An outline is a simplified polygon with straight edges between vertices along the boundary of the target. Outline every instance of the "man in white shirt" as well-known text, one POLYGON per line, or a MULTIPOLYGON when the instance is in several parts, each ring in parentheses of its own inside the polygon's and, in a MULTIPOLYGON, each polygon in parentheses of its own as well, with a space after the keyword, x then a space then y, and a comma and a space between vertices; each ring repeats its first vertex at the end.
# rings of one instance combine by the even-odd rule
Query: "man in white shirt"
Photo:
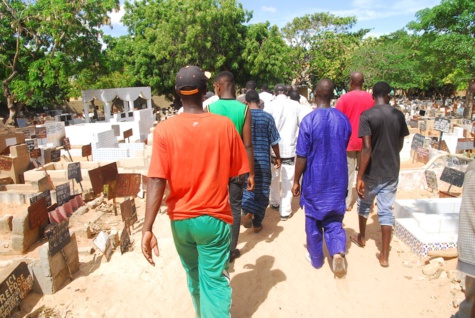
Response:
POLYGON ((263 84, 261 89, 261 93, 259 93, 259 97, 263 102, 264 100, 264 104, 269 102, 273 100, 275 96, 272 94, 270 92, 267 84, 263 84))
POLYGON ((285 221, 292 216, 291 204, 292 196, 291 190, 293 185, 295 171, 294 166, 295 155, 297 139, 297 133, 300 122, 302 120, 298 102, 287 98, 285 85, 281 84, 275 85, 275 98, 270 102, 265 104, 264 110, 273 116, 281 138, 279 145, 281 160, 281 168, 276 170, 272 167, 272 179, 270 193, 270 203, 272 208, 279 209, 282 221, 285 221), (279 189, 279 182, 280 178, 282 183, 282 190, 279 189))

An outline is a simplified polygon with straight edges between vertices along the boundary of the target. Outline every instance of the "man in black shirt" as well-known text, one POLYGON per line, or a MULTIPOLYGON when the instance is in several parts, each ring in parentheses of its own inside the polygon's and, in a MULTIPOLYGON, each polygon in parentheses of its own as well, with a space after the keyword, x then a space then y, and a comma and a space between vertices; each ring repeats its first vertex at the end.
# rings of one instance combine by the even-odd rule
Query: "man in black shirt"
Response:
POLYGON ((377 82, 373 88, 373 98, 375 102, 375 106, 361 113, 358 136, 363 139, 363 147, 361 153, 361 162, 357 178, 357 190, 359 197, 358 203, 359 225, 359 233, 351 237, 352 242, 361 247, 365 247, 365 232, 367 219, 375 197, 377 197, 378 214, 382 235, 382 245, 381 252, 378 257, 381 266, 389 267, 389 248, 394 220, 392 209, 396 195, 400 165, 399 153, 403 146, 405 136, 409 134, 403 113, 389 105, 391 88, 387 82, 377 82))

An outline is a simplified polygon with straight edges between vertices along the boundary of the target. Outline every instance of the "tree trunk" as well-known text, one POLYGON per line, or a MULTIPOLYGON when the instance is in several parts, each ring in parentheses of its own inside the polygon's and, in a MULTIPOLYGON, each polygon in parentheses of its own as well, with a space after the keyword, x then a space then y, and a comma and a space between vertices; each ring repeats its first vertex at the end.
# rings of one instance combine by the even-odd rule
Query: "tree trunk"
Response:
POLYGON ((471 119, 474 112, 474 92, 471 88, 475 86, 475 78, 473 78, 469 81, 466 93, 466 99, 465 104, 466 106, 464 110, 464 117, 467 118, 471 119))
POLYGON ((9 110, 9 116, 5 123, 6 125, 11 126, 16 126, 16 119, 18 115, 18 109, 17 105, 14 100, 14 94, 12 94, 9 90, 7 82, 3 82, 3 86, 4 98, 5 96, 7 102, 7 106, 9 110))

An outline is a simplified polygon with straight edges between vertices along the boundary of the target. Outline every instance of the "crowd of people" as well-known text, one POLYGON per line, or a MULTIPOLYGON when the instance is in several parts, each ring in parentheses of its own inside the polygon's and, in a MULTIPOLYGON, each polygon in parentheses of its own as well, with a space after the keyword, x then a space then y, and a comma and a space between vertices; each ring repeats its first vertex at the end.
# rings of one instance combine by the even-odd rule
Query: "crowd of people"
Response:
POLYGON ((152 230, 168 182, 170 192, 166 202, 176 249, 187 274, 188 285, 198 317, 229 317, 231 298, 228 269, 230 263, 241 255, 237 247, 241 225, 259 233, 265 225, 265 214, 268 207, 278 211, 282 222, 289 220, 293 214, 291 203, 293 196, 300 196, 300 203, 305 215, 305 228, 307 239, 307 259, 314 268, 321 268, 324 262, 323 243, 325 239, 335 277, 346 276, 346 236, 343 226, 344 215, 356 202, 359 218, 359 232, 349 238, 356 245, 364 249, 366 221, 376 199, 382 238, 382 247, 378 260, 381 267, 388 267, 391 236, 394 223, 392 208, 396 194, 400 164, 399 153, 409 132, 403 113, 390 104, 391 87, 387 82, 378 82, 373 86, 371 94, 363 90, 364 75, 356 71, 350 75, 350 92, 341 97, 335 107, 331 107, 335 89, 331 80, 325 79, 318 82, 313 92, 315 103, 314 110, 294 86, 277 84, 272 93, 265 84, 258 94, 256 82, 248 81, 241 95, 237 96, 233 73, 221 72, 215 76, 213 84, 215 96, 207 95, 207 79, 203 70, 195 66, 186 66, 176 74, 175 88, 183 103, 182 113, 159 124, 154 133, 142 242, 142 251, 146 259, 154 266, 153 253, 158 256, 158 242, 152 230))

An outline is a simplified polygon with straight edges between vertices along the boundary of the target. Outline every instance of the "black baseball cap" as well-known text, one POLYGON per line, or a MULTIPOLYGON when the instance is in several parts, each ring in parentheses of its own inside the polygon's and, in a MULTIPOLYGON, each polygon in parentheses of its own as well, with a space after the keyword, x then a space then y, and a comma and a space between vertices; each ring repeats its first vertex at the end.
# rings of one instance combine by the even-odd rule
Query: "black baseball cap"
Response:
POLYGON ((200 67, 196 66, 187 66, 180 69, 176 75, 175 86, 179 93, 183 95, 193 95, 198 93, 200 88, 205 88, 207 83, 208 79, 204 71, 200 67))

